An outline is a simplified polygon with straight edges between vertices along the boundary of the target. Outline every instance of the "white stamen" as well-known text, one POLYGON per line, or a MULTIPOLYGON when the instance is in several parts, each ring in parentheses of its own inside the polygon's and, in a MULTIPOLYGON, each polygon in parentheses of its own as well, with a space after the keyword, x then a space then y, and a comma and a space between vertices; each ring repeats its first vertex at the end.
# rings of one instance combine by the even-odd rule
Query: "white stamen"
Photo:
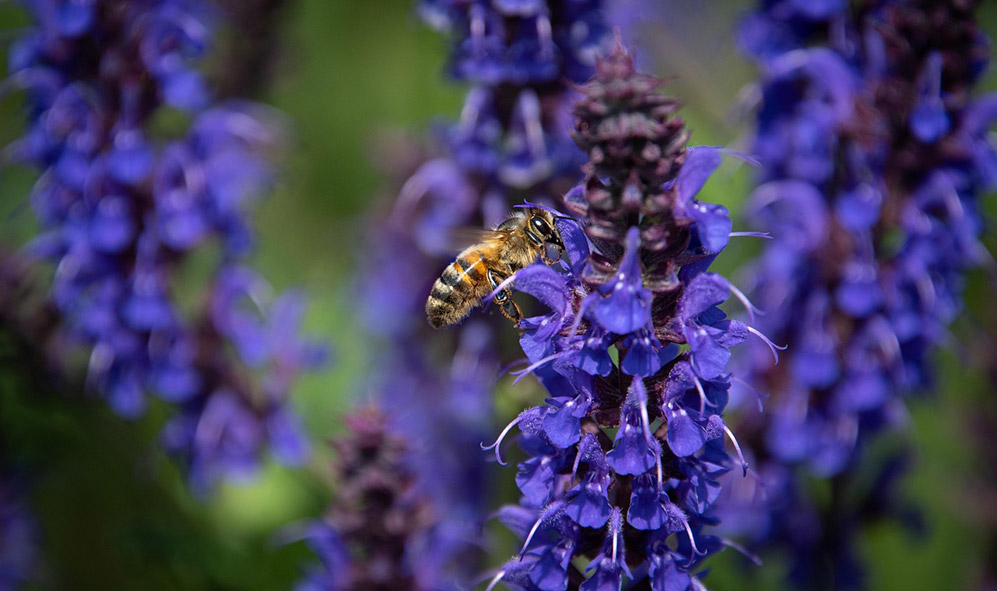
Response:
POLYGON ((645 399, 640 402, 640 410, 642 427, 647 445, 650 447, 651 445, 652 436, 650 430, 650 422, 646 404, 646 396, 645 399))
POLYGON ((787 346, 780 346, 776 345, 761 332, 748 325, 747 330, 765 342, 768 346, 774 358, 774 363, 778 365, 779 357, 777 350, 783 351, 786 350, 787 346))
POLYGON ((757 401, 759 412, 764 412, 763 403, 763 395, 759 392, 752 386, 746 381, 736 376, 730 376, 730 381, 735 381, 755 394, 757 401))
POLYGON ((549 19, 545 17, 538 17, 536 22, 538 39, 541 41, 541 46, 545 54, 549 55, 548 51, 550 50, 552 43, 552 28, 549 19))
POLYGON ((492 579, 489 584, 484 591, 491 591, 504 577, 508 573, 504 570, 500 570, 492 579))
POLYGON ((477 10, 472 10, 471 23, 470 28, 471 36, 477 40, 484 36, 485 32, 485 24, 483 14, 483 10, 479 9, 477 10))
POLYGON ((34 73, 34 69, 26 69, 0 80, 0 100, 4 99, 9 95, 29 87, 30 74, 34 73))
POLYGON ((430 161, 421 166, 419 170, 406 181, 399 192, 399 196, 390 215, 390 219, 395 220, 400 220, 409 218, 417 205, 427 193, 429 188, 428 183, 425 178, 426 174, 424 171, 432 165, 434 161, 430 161))
POLYGON ((581 445, 579 444, 576 454, 575 460, 574 460, 571 474, 572 478, 572 481, 574 481, 576 477, 578 468, 580 464, 582 454, 581 445))
POLYGON ((526 132, 527 141, 530 146, 531 151, 535 154, 542 154, 546 153, 546 149, 541 120, 541 109, 539 100, 536 95, 532 90, 528 90, 521 93, 519 102, 520 106, 520 112, 526 132))
POLYGON ((774 239, 769 233, 765 232, 745 232, 730 232, 729 235, 731 237, 754 237, 766 239, 774 239))
POLYGON ((500 446, 505 437, 513 427, 519 424, 523 417, 523 413, 522 413, 506 426, 493 444, 486 446, 482 442, 480 445, 481 449, 486 451, 494 448, 497 462, 501 465, 508 465, 502 459, 500 453, 500 446))
POLYGON ((702 555, 695 543, 694 536, 688 521, 686 517, 682 514, 682 522, 685 530, 688 536, 693 550, 695 555, 702 555))
POLYGON ((528 546, 532 539, 542 522, 544 518, 544 511, 541 511, 541 513, 537 520, 531 529, 520 551, 520 558, 521 560, 528 546))
POLYGON ((965 214, 964 208, 958 193, 949 182, 949 190, 945 191, 944 196, 945 204, 951 218, 958 220, 963 218, 965 214))
POLYGON ((699 411, 701 418, 705 413, 705 408, 707 404, 707 398, 702 384, 697 376, 693 373, 693 381, 701 400, 701 403, 699 411))
POLYGON ((619 531, 611 531, 611 535, 613 536, 612 545, 612 557, 614 564, 618 561, 618 537, 619 531))
POLYGON ((479 88, 474 88, 469 93, 461 110, 459 119, 461 128, 470 128, 479 118, 480 110, 480 106, 484 97, 479 98, 478 95, 484 92, 479 88))
POLYGON ((728 282, 729 288, 731 292, 742 304, 745 308, 748 314, 749 320, 752 324, 755 322, 755 314, 762 316, 765 314, 754 306, 743 292, 730 282, 728 282))
POLYGON ((513 383, 514 385, 543 365, 556 359, 570 352, 568 351, 561 351, 541 359, 522 370, 518 370, 509 374, 518 376, 513 383))
POLYGON ((936 293, 934 283, 927 273, 922 272, 919 275, 916 282, 916 286, 918 294, 925 303, 927 307, 933 307, 936 299, 936 293))
POLYGON ((727 538, 721 538, 721 542, 726 546, 736 550, 757 566, 762 566, 762 562, 760 558, 746 549, 746 548, 727 538))
POLYGON ((724 424, 723 428, 726 434, 729 438, 734 446, 736 450, 742 466, 743 477, 746 477, 748 468, 748 465, 744 458, 742 451, 738 442, 736 438, 732 432, 726 424, 724 424))
POLYGON ((896 334, 885 320, 881 317, 877 317, 874 325, 874 329, 878 336, 878 342, 880 349, 888 359, 899 359, 901 355, 901 347, 896 334))

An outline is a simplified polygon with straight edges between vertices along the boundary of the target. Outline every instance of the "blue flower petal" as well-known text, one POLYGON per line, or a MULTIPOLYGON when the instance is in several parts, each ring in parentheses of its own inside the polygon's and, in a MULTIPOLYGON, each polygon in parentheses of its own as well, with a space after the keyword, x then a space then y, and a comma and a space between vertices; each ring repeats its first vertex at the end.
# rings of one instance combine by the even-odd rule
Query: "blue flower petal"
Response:
POLYGON ((648 431, 649 425, 643 425, 643 418, 646 414, 647 395, 642 381, 636 376, 630 387, 622 408, 621 424, 617 432, 614 447, 607 455, 607 461, 617 474, 626 475, 642 474, 654 466, 661 452, 659 443, 648 431))
POLYGON ((640 237, 638 228, 631 228, 627 235, 626 250, 619 266, 617 274, 612 282, 602 287, 603 293, 608 293, 607 297, 600 300, 594 307, 593 313, 597 322, 605 329, 616 334, 627 334, 649 325, 651 318, 650 310, 652 297, 650 291, 643 287, 639 256, 640 237))
POLYGON ((664 408, 667 422, 667 430, 666 439, 669 446, 676 456, 681 457, 690 456, 701 448, 706 440, 704 431, 692 418, 685 409, 667 404, 664 408))

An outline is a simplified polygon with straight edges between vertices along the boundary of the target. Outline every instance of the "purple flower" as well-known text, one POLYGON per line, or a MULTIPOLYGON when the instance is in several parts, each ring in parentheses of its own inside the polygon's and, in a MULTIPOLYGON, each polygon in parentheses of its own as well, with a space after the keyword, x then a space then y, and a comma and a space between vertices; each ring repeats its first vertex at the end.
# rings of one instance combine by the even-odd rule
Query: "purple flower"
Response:
POLYGON ((727 401, 729 348, 747 338, 749 327, 727 319, 717 306, 736 290, 720 277, 704 271, 731 234, 724 209, 699 203, 694 197, 718 163, 719 149, 696 149, 693 159, 684 145, 688 134, 674 114, 675 102, 655 91, 663 83, 634 71, 632 57, 618 45, 611 55, 597 62, 597 76, 582 89, 584 96, 576 106, 575 141, 591 155, 582 184, 565 197, 566 208, 577 215, 589 241, 584 264, 572 259, 558 271, 537 264, 517 274, 515 288, 535 296, 547 309, 546 313, 524 321, 521 343, 535 373, 550 395, 546 405, 524 411, 514 422, 523 433, 519 443, 527 455, 516 478, 523 496, 519 507, 503 509, 504 522, 525 540, 521 554, 506 564, 493 579, 521 589, 564 589, 570 580, 581 589, 603 591, 630 585, 660 591, 692 587, 696 565, 722 545, 700 530, 716 523, 711 513, 721 491, 717 479, 731 464, 723 446, 723 436, 731 434, 721 416, 727 401), (589 563, 585 574, 574 569, 580 560, 589 563))
POLYGON ((621 420, 613 448, 607 455, 607 461, 617 474, 626 475, 634 475, 641 474, 653 467, 661 453, 660 445, 657 439, 652 438, 647 421, 647 395, 642 380, 638 376, 632 381, 621 409, 621 420))
MULTIPOLYGON (((430 286, 456 254, 461 226, 494 227, 507 217, 511 208, 527 199, 549 208, 577 181, 584 155, 570 138, 572 85, 582 83, 592 74, 595 54, 608 38, 601 0, 505 0, 486 4, 447 0, 423 0, 416 5, 419 16, 451 38, 450 74, 472 83, 458 121, 439 125, 431 154, 402 185, 389 215, 371 224, 370 235, 379 237, 365 249, 358 295, 365 324, 381 339, 372 390, 397 430, 411 442, 417 485, 439 509, 443 522, 439 531, 451 533, 446 543, 438 541, 420 588, 470 587, 478 566, 474 543, 478 527, 487 517, 486 503, 491 486, 481 461, 479 443, 493 431, 492 389, 498 374, 492 332, 481 318, 459 327, 433 332, 423 318, 430 286), (439 352, 457 351, 453 358, 439 352)), ((553 402, 560 412, 523 418, 533 430, 538 458, 523 463, 517 482, 534 507, 546 501, 551 478, 573 460, 560 448, 581 439, 577 429, 592 403, 593 387, 580 379, 553 402)), ((571 286, 563 284, 563 275, 549 268, 535 267, 521 270, 516 282, 545 305, 548 313, 522 320, 521 345, 532 363, 556 352, 548 344, 575 323, 571 286)), ((564 265, 584 265, 588 247, 582 231, 565 219, 557 222, 566 246, 564 265)), ((523 560, 549 568, 549 582, 558 579, 557 553, 538 552, 523 560)), ((518 567, 508 575, 527 588, 536 588, 528 573, 518 567)), ((556 372, 540 367, 547 380, 565 382, 556 372)), ((499 316, 493 304, 484 306, 492 316, 499 316)))
POLYGON ((630 228, 626 238, 626 250, 613 281, 602 285, 599 290, 605 297, 598 300, 592 309, 594 318, 605 330, 618 334, 628 334, 649 326, 651 319, 651 291, 642 286, 642 274, 638 258, 640 239, 637 228, 630 228))
POLYGON ((553 350, 550 344, 551 339, 562 331, 574 318, 571 306, 571 295, 562 275, 543 265, 534 265, 522 270, 517 274, 516 285, 518 290, 535 297, 549 309, 548 313, 541 316, 523 319, 520 323, 520 328, 525 329, 519 341, 524 352, 532 363, 548 356, 553 350))
POLYGON ((797 481, 809 473, 847 483, 866 462, 861 451, 882 431, 900 426, 904 397, 931 386, 932 358, 961 306, 964 272, 981 263, 979 196, 994 185, 993 147, 984 130, 994 120, 993 97, 975 98, 971 91, 991 51, 969 6, 882 0, 861 7, 845 2, 762 2, 743 28, 744 47, 761 67, 761 97, 755 148, 763 165, 748 210, 758 228, 773 236, 754 265, 755 299, 766 313, 758 326, 777 341, 789 345, 787 363, 772 368, 763 352, 747 356, 743 369, 752 383, 772 393, 765 420, 744 419, 763 472, 775 475, 770 503, 743 510, 769 513, 750 534, 775 548, 792 548, 794 555, 793 575, 803 587, 833 579, 858 582, 861 568, 848 548, 852 534, 864 520, 883 515, 882 509, 868 510, 861 495, 841 496, 839 485, 828 502, 817 504, 797 481))
POLYGON ((572 385, 580 383, 587 388, 580 391, 573 397, 568 396, 552 398, 546 400, 551 407, 543 416, 543 430, 545 434, 555 446, 563 448, 576 443, 581 437, 580 425, 582 418, 586 416, 593 402, 590 383, 584 377, 576 375, 572 385))
POLYGON ((220 476, 251 474, 272 443, 278 460, 301 464, 306 449, 287 399, 295 375, 316 366, 323 352, 297 336, 301 304, 286 298, 272 298, 264 281, 242 265, 252 242, 250 202, 269 188, 273 167, 267 163, 278 140, 274 115, 261 106, 244 103, 216 104, 197 67, 212 32, 208 6, 198 0, 141 0, 113 6, 93 0, 24 3, 36 23, 12 48, 11 82, 25 88, 29 124, 25 137, 8 148, 13 157, 41 171, 30 198, 43 233, 29 248, 56 266, 51 292, 64 336, 90 353, 86 382, 123 417, 143 414, 149 393, 180 406, 162 435, 166 445, 189 461, 191 480, 202 489, 220 476), (192 312, 178 300, 180 271, 197 249, 213 237, 221 246, 218 265, 209 272, 203 288, 211 303, 196 302, 192 312), (185 132, 174 138, 159 137, 152 123, 167 106, 186 111, 191 121, 185 132), (238 357, 226 352, 234 344, 238 357))
POLYGON ((730 292, 730 284, 721 276, 711 273, 703 273, 697 275, 687 284, 679 304, 678 318, 683 322, 682 330, 690 349, 691 364, 699 377, 708 380, 718 378, 730 359, 729 348, 746 340, 748 332, 746 326, 737 321, 724 319, 725 315, 716 306, 726 300, 727 296, 730 292))
POLYGON ((606 457, 593 434, 586 434, 578 447, 577 459, 586 463, 587 472, 577 485, 566 494, 565 514, 580 526, 592 528, 601 528, 610 517, 611 507, 608 497, 608 490, 612 477, 606 457))
POLYGON ((348 433, 332 442, 337 454, 335 477, 339 485, 331 507, 325 518, 307 526, 304 536, 320 561, 297 586, 299 590, 325 589, 358 590, 386 588, 395 589, 438 589, 446 579, 443 572, 436 572, 435 552, 448 553, 449 535, 439 513, 435 512, 433 498, 416 486, 418 466, 411 463, 405 437, 396 434, 382 411, 372 407, 352 412, 345 420, 348 433))
POLYGON ((663 491, 653 472, 639 475, 633 480, 633 490, 627 515, 627 522, 639 530, 659 530, 665 522, 666 517, 662 500, 667 501, 667 493, 663 491))
POLYGON ((663 591, 685 591, 692 587, 692 579, 688 572, 682 568, 681 562, 684 558, 681 554, 669 548, 665 541, 665 537, 656 534, 649 543, 648 552, 648 575, 652 588, 663 591))
POLYGON ((580 586, 580 591, 618 591, 621 587, 624 575, 629 579, 635 578, 626 564, 622 520, 619 508, 614 508, 610 517, 607 534, 600 552, 592 561, 587 570, 592 571, 592 575, 580 586))

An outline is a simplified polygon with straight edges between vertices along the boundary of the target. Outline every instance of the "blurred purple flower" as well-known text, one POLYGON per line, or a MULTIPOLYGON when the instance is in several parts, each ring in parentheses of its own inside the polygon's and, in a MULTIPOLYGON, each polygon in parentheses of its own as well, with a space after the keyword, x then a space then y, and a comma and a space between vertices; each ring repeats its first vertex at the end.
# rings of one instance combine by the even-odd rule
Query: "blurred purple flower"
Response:
MULTIPOLYGON (((421 17, 453 40, 449 73, 471 83, 459 121, 439 126, 433 153, 406 180, 389 214, 372 224, 371 235, 377 237, 364 252, 358 297, 364 324, 381 339, 371 387, 393 430, 407 439, 417 486, 435 504, 442 520, 432 547, 411 549, 423 567, 419 588, 468 587, 481 566, 475 540, 486 517, 489 481, 478 444, 493 430, 492 390, 498 372, 492 331, 478 319, 457 330, 433 333, 424 318, 425 301, 432 284, 449 262, 461 227, 492 227, 505 219, 513 205, 527 200, 553 206, 577 182, 584 157, 570 138, 572 84, 581 84, 591 75, 594 58, 607 39, 608 28, 601 12, 604 0, 508 0, 486 3, 446 0, 425 0, 416 5, 421 17)), ((565 309, 553 291, 546 300, 565 309)), ((542 481, 543 469, 534 476, 542 481)))
POLYGON ((273 297, 263 280, 240 265, 252 244, 251 204, 272 182, 273 168, 269 161, 279 138, 276 117, 260 105, 236 102, 215 106, 202 75, 194 69, 211 36, 210 8, 198 0, 141 0, 123 4, 100 0, 25 1, 36 24, 14 43, 10 53, 10 81, 26 90, 30 124, 24 138, 8 147, 13 157, 37 167, 42 172, 30 198, 43 232, 29 247, 30 252, 57 265, 51 293, 68 335, 90 352, 87 380, 121 416, 134 417, 144 412, 148 393, 182 406, 162 436, 168 447, 189 458, 192 480, 203 488, 220 476, 252 473, 266 448, 273 446, 279 460, 300 464, 305 450, 297 422, 286 403, 294 375, 317 366, 322 351, 297 336, 301 305, 296 296, 273 297), (221 244, 221 260, 203 288, 212 303, 194 314, 183 311, 176 295, 179 270, 191 254, 210 240, 221 244), (165 106, 180 109, 191 118, 183 136, 168 140, 152 136, 150 122, 165 106), (254 300, 252 312, 243 307, 243 297, 254 300), (227 343, 234 345, 237 356, 226 351, 227 343), (261 372, 258 385, 250 369, 261 372))
POLYGON ((848 547, 861 524, 891 511, 886 502, 873 511, 863 508, 864 499, 840 497, 850 482, 863 477, 863 448, 882 430, 903 425, 903 397, 932 386, 932 359, 962 304, 964 273, 982 263, 980 194, 994 187, 994 147, 985 133, 995 114, 985 108, 994 98, 974 98, 970 93, 989 55, 989 46, 975 21, 973 3, 926 3, 901 0, 879 0, 858 5, 845 2, 764 2, 744 23, 741 43, 761 68, 761 100, 755 149, 764 166, 747 210, 759 228, 772 236, 754 267, 754 299, 766 313, 758 326, 776 340, 789 345, 787 363, 772 368, 763 350, 750 353, 743 367, 751 383, 772 391, 766 418, 746 417, 740 431, 751 434, 768 502, 762 505, 749 487, 730 501, 730 512, 768 512, 746 533, 794 552, 793 573, 800 585, 859 586, 862 568, 848 547), (807 473, 834 479, 834 498, 826 515, 804 494, 801 479, 807 473))
POLYGON ((448 526, 432 497, 419 489, 417 482, 420 466, 412 463, 405 436, 394 435, 395 429, 381 410, 371 407, 354 411, 346 417, 347 434, 333 441, 338 459, 334 468, 337 485, 335 498, 323 519, 308 526, 303 535, 322 563, 310 571, 296 586, 297 591, 335 590, 339 591, 412 590, 456 590, 441 570, 455 565, 443 563, 453 549, 447 546, 455 533, 445 531, 448 526))

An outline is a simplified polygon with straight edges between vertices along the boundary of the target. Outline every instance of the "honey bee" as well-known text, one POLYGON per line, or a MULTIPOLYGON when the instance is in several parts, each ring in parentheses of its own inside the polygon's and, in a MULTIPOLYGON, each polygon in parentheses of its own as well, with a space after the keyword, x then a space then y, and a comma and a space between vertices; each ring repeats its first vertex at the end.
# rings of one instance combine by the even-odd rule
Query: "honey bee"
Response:
MULTIPOLYGON (((552 213, 542 208, 530 207, 516 210, 493 230, 479 231, 479 242, 463 250, 435 282, 426 303, 427 320, 435 329, 459 323, 507 278, 517 271, 533 263, 539 258, 550 265, 560 258, 564 246, 552 213), (558 249, 558 257, 552 260, 547 251, 548 243, 558 249)), ((495 302, 506 317, 516 323, 521 319, 521 312, 517 304, 512 300, 510 288, 505 288, 494 297, 495 302)))

